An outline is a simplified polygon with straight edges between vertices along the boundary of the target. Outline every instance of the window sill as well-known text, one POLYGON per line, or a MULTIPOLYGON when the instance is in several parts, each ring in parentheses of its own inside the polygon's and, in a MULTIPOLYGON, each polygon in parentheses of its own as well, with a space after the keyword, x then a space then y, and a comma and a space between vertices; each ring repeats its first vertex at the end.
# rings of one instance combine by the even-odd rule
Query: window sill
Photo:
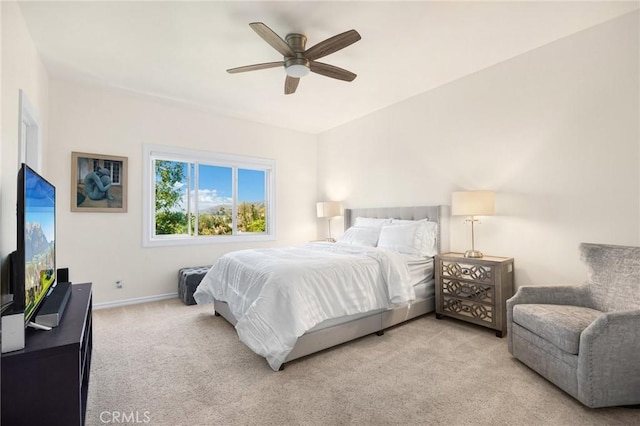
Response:
POLYGON ((209 237, 205 236, 197 237, 173 237, 169 236, 165 238, 156 238, 143 241, 143 247, 157 247, 180 246, 185 246, 210 245, 232 243, 241 243, 275 241, 276 239, 274 235, 232 235, 228 236, 221 236, 209 237))

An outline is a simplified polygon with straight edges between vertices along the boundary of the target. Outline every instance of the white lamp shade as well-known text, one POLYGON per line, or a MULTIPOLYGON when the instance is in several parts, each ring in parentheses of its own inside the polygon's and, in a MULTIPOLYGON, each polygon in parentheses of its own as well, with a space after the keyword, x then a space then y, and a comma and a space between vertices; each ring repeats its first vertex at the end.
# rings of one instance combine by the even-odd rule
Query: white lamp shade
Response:
POLYGON ((336 217, 341 215, 341 206, 340 202, 330 201, 326 202, 317 202, 317 218, 327 218, 336 217))
POLYGON ((452 192, 452 208, 451 213, 452 215, 475 216, 483 216, 495 214, 495 194, 493 191, 480 190, 476 191, 468 191, 452 192))

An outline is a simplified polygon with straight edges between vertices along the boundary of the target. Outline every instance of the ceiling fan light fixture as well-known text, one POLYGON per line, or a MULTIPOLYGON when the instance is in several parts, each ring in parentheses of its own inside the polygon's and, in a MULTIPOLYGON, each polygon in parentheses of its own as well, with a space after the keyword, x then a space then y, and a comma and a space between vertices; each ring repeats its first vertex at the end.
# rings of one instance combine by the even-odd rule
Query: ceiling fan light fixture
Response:
POLYGON ((298 78, 306 76, 310 71, 310 64, 308 60, 304 58, 293 58, 285 61, 285 71, 288 76, 298 78))

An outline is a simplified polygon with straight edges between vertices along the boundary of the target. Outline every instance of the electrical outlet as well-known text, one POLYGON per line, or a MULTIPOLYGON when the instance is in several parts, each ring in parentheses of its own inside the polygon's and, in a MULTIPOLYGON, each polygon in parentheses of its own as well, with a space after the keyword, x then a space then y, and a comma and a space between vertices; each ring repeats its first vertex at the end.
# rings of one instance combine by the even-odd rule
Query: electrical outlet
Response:
POLYGON ((123 283, 122 280, 117 280, 116 283, 116 288, 122 289, 121 288, 123 287, 123 283))

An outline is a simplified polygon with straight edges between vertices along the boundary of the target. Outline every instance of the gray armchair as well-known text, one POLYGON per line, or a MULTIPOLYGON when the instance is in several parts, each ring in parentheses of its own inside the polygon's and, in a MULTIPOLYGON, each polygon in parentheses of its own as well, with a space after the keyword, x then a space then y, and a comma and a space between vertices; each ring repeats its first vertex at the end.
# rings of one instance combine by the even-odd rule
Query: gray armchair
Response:
POLYGON ((513 297, 507 301, 507 311, 508 349, 512 355, 588 407, 598 407, 640 404, 640 247, 632 247, 582 243, 580 247, 581 260, 588 266, 588 282, 581 286, 561 286, 521 287, 513 297))

